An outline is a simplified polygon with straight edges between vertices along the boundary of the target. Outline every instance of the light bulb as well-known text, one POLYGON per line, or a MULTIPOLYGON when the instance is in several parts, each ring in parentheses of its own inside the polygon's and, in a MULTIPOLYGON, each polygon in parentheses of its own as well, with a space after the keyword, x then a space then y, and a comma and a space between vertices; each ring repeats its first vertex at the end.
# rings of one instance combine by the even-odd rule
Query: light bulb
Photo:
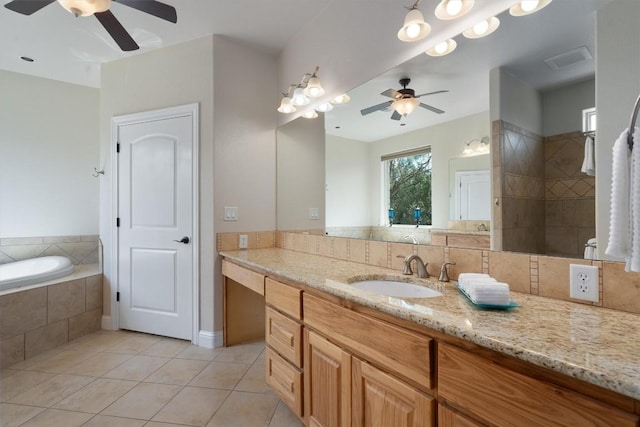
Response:
POLYGON ((449 41, 444 41, 437 44, 434 49, 435 49, 436 53, 441 54, 443 54, 447 50, 449 45, 448 42, 449 41))
POLYGON ((333 104, 344 104, 349 102, 350 101, 350 97, 346 94, 336 96, 333 100, 329 101, 333 104))
POLYGON ((302 88, 297 87, 294 91, 293 95, 291 99, 291 103, 296 106, 298 106, 307 105, 310 101, 305 95, 302 88))
POLYGON ((333 109, 333 105, 332 105, 328 102, 320 104, 316 108, 316 110, 320 112, 327 112, 332 110, 333 109))
POLYGON ((524 12, 530 12, 537 8, 539 4, 539 0, 522 0, 520 4, 521 7, 524 12))
POLYGON ((462 0, 449 0, 446 6, 446 10, 447 14, 451 16, 455 16, 459 14, 462 9, 462 0))
POLYGON ((481 35, 485 33, 489 28, 489 24, 488 20, 485 20, 473 26, 473 30, 476 35, 481 35))
POLYGON ((325 91, 322 87, 320 81, 317 77, 313 76, 309 80, 306 87, 303 92, 307 96, 311 98, 316 98, 324 95, 325 91))
POLYGON ((317 118, 318 116, 316 112, 313 110, 312 110, 305 112, 303 115, 304 118, 310 119, 317 118))
POLYGON ((416 38, 420 33, 420 26, 417 24, 412 24, 407 27, 406 33, 409 38, 412 39, 416 38))
POLYGON ((296 111, 296 109, 291 103, 291 99, 288 97, 284 97, 281 102, 281 104, 277 111, 287 114, 292 113, 296 111))

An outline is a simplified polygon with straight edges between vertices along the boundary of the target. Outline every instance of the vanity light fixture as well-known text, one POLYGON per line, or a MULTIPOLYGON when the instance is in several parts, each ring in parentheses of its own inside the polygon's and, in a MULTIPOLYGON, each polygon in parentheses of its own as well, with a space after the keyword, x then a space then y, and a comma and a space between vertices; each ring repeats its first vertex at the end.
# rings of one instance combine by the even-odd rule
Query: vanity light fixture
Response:
POLYGON ((454 19, 460 17, 464 15, 470 11, 474 5, 474 0, 442 0, 438 5, 435 10, 435 15, 438 19, 445 20, 449 20, 454 19))
POLYGON ((317 98, 325 94, 325 89, 321 85, 320 80, 313 74, 309 79, 306 87, 303 92, 307 97, 312 98, 317 98))
POLYGON ((288 114, 293 113, 297 110, 296 109, 291 103, 291 99, 285 94, 283 95, 286 95, 282 98, 281 103, 277 110, 278 111, 282 113, 288 114))
POLYGON ((525 16, 536 12, 540 10, 549 4, 553 0, 521 0, 510 8, 509 13, 513 16, 519 17, 520 16, 525 16))
POLYGON ((481 38, 489 35, 495 31, 499 27, 500 23, 499 19, 494 16, 480 22, 468 29, 463 32, 463 35, 468 38, 473 39, 481 38))
POLYGON ((457 46, 457 42, 453 39, 448 39, 437 44, 424 52, 429 56, 438 57, 444 56, 449 54, 455 50, 457 46))
POLYGON ((406 42, 412 42, 420 40, 426 37, 430 33, 431 29, 430 25, 424 21, 424 18, 421 12, 417 7, 420 0, 417 0, 406 15, 403 27, 399 30, 397 35, 400 40, 406 42))
POLYGON ((319 112, 326 112, 330 111, 334 108, 332 104, 330 102, 326 102, 318 105, 315 109, 319 112))
POLYGON ((310 103, 310 99, 305 95, 304 91, 301 87, 297 87, 294 91, 292 96, 291 99, 291 103, 295 106, 302 106, 306 105, 310 103))
POLYGON ((77 17, 82 16, 89 16, 97 13, 106 11, 110 8, 111 0, 95 0, 91 1, 83 0, 58 0, 59 4, 65 9, 77 17))
POLYGON ((489 137, 484 137, 481 139, 476 139, 478 138, 473 139, 465 144, 465 147, 462 153, 467 156, 477 155, 489 153, 490 149, 490 141, 489 137))
POLYGON ((406 116, 410 114, 417 108, 420 103, 420 99, 413 97, 408 98, 401 98, 396 100, 391 103, 391 108, 400 114, 406 116))
POLYGON ((351 98, 346 94, 342 94, 337 96, 330 101, 332 103, 330 104, 338 105, 345 104, 349 102, 351 98))
POLYGON ((318 117, 318 115, 314 109, 307 111, 304 113, 303 113, 302 117, 309 119, 313 119, 318 117))

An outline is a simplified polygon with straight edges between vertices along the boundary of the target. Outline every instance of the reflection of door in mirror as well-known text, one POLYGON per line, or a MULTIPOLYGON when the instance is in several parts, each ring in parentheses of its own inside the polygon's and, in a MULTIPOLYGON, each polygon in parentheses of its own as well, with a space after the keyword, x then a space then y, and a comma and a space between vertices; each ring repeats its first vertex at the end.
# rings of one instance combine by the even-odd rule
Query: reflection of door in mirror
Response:
POLYGON ((455 217, 459 220, 490 220, 490 175, 487 169, 482 171, 466 171, 456 172, 456 212, 455 217))

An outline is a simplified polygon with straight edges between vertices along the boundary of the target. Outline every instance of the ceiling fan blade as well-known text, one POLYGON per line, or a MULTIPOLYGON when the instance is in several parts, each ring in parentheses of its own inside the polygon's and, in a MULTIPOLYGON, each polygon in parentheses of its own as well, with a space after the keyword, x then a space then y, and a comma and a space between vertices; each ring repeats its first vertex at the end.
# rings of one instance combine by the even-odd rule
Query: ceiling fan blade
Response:
POLYGON ((168 21, 173 23, 177 23, 177 13, 175 7, 153 0, 113 0, 119 3, 168 21))
POLYGON ((395 110, 394 109, 392 116, 391 114, 391 119, 394 120, 400 120, 402 116, 402 115, 395 110))
POLYGON ((438 90, 440 91, 436 91, 422 94, 416 96, 416 98, 418 98, 424 96, 432 95, 436 94, 450 92, 447 90, 438 90))
POLYGON ((402 97, 402 94, 392 89, 388 89, 381 93, 381 95, 396 99, 402 97))
POLYGON ((438 114, 442 114, 446 112, 435 107, 422 103, 420 103, 420 106, 433 112, 438 114))
POLYGON ((386 101, 384 102, 361 110, 361 113, 363 116, 372 113, 376 111, 380 111, 385 109, 390 105, 390 101, 386 101))
POLYGON ((123 51, 130 51, 139 49, 138 45, 122 25, 108 9, 107 11, 94 14, 103 26, 123 51))
POLYGON ((38 11, 48 5, 56 1, 57 0, 15 0, 5 4, 5 7, 15 12, 25 15, 30 15, 38 11))

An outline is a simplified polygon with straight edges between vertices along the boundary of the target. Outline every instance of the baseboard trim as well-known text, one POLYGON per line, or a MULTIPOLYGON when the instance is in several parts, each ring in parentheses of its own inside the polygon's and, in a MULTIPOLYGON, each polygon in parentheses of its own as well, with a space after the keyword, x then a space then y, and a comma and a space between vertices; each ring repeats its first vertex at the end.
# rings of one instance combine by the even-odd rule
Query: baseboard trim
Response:
POLYGON ((103 315, 101 319, 101 328, 104 329, 109 330, 113 330, 111 320, 111 316, 105 315, 103 315))
POLYGON ((198 346, 206 348, 215 348, 222 347, 223 343, 223 335, 222 331, 214 332, 201 330, 198 335, 198 346))

